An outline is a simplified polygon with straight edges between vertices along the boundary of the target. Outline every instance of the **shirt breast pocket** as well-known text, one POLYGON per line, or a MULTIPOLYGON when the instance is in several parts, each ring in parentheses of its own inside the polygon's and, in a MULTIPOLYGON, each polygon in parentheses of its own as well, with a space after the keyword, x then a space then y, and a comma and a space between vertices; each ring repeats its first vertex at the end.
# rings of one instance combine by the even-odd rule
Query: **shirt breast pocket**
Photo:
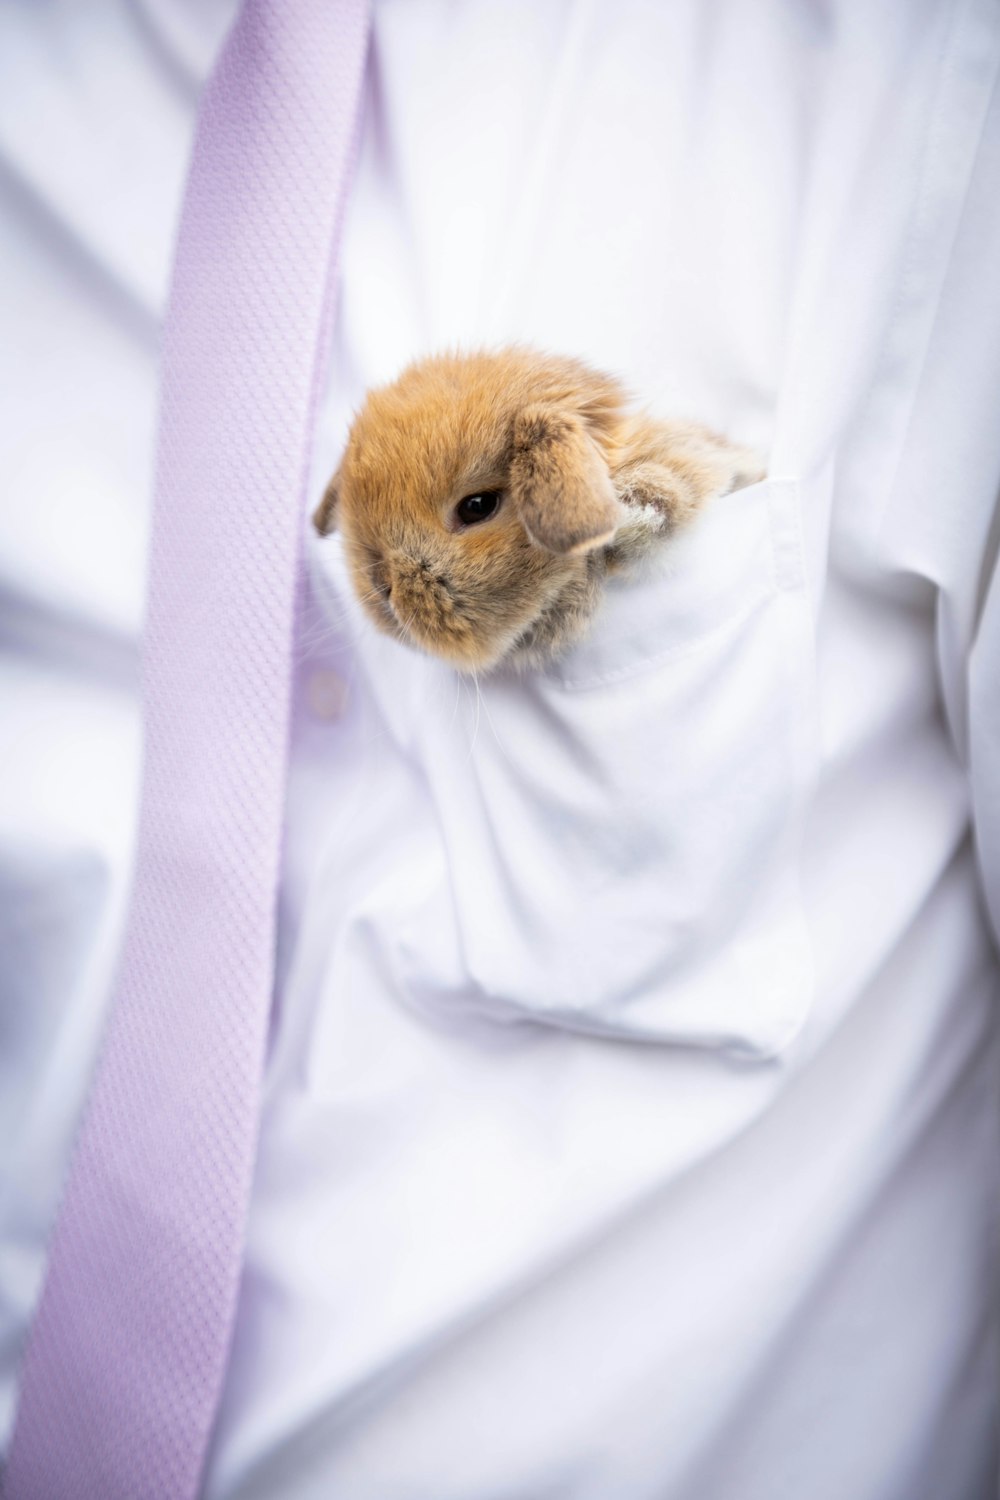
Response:
MULTIPOLYGON (((406 1000, 439 1019, 536 1023, 640 1041, 725 1049, 748 1058, 771 1058, 789 1045, 808 1011, 813 983, 799 888, 798 839, 803 800, 813 766, 814 681, 812 617, 806 592, 795 481, 772 478, 719 500, 663 551, 662 562, 641 579, 615 580, 587 639, 547 672, 487 679, 463 692, 455 713, 419 715, 409 749, 419 757, 438 841, 414 902, 387 915, 395 972, 406 1000)), ((423 703, 448 700, 428 683, 423 703)))

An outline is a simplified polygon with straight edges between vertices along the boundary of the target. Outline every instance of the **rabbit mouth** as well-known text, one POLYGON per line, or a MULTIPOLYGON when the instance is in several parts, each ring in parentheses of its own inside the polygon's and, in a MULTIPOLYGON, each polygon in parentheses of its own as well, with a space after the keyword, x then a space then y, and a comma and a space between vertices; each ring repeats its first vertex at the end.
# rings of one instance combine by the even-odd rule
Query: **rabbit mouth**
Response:
POLYGON ((463 611, 463 601, 445 576, 434 570, 431 564, 423 561, 398 561, 393 565, 391 586, 387 591, 388 602, 398 617, 406 615, 426 626, 436 625, 446 628, 461 619, 463 611))
POLYGON ((474 614, 449 580, 424 561, 394 560, 391 581, 373 602, 380 617, 396 636, 428 652, 453 658, 470 656, 476 646, 478 633, 474 614))
POLYGON ((385 607, 389 633, 402 643, 444 661, 461 672, 480 672, 492 670, 507 656, 522 624, 512 625, 505 610, 495 605, 464 601, 455 591, 444 586, 423 588, 412 592, 404 586, 394 587, 385 607))

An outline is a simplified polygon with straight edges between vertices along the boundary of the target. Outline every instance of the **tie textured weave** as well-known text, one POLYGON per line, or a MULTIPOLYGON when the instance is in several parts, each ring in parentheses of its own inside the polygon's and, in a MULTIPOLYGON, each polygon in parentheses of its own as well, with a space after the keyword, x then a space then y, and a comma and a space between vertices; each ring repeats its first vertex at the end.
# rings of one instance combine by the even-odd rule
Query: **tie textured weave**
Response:
POLYGON ((330 321, 337 246, 354 155, 369 17, 365 0, 246 0, 202 99, 182 219, 165 334, 161 417, 144 659, 145 758, 134 889, 117 991, 50 1250, 47 1278, 22 1365, 20 1402, 2 1491, 7 1500, 184 1500, 198 1492, 231 1340, 255 1150, 259 1089, 270 1005, 288 728, 296 572, 312 431, 330 321))

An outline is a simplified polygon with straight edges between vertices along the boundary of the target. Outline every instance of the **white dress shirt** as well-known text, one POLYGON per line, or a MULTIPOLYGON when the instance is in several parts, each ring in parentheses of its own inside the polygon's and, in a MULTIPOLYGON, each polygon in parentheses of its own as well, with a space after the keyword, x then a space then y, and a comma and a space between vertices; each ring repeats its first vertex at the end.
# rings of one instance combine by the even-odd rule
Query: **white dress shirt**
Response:
MULTIPOLYGON (((314 588, 300 639, 274 1024, 233 1356, 207 1475, 208 1500, 988 1500, 997 1475, 998 979, 990 922, 1000 930, 1000 193, 1000 14, 989 0, 810 3, 377 0, 361 160, 348 219, 340 307, 313 474, 318 497, 364 389, 430 350, 522 340, 607 367, 662 413, 698 416, 769 455, 768 480, 716 504, 643 580, 613 588, 589 638, 548 672, 471 681, 370 631, 346 587, 337 538, 307 541, 314 588)), ((0 551, 0 1436, 10 1435, 19 1349, 40 1287, 47 1238, 112 984, 127 894, 141 740, 136 671, 156 398, 156 341, 197 97, 232 10, 229 0, 63 4, 7 9, 0 22, 0 208, 3 296, 0 551)))

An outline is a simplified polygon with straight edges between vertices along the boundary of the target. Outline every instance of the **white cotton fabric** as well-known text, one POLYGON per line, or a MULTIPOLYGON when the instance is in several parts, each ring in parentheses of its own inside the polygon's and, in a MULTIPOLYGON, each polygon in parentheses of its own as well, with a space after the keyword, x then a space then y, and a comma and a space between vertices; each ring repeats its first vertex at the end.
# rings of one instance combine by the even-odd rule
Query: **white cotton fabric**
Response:
MULTIPOLYGON (((996 939, 1000 921, 1000 611, 997 576, 1000 404, 1000 21, 986 0, 784 5, 377 0, 360 168, 347 227, 341 302, 315 464, 318 497, 364 389, 427 351, 520 339, 605 366, 661 412, 706 419, 768 455, 768 479, 717 504, 644 579, 612 588, 591 636, 551 671, 472 683, 370 631, 347 590, 336 538, 307 542, 313 588, 299 654, 275 1016, 234 1354, 207 1477, 209 1500, 507 1500, 986 1500, 996 1494, 998 1072, 996 939)), ((19 1347, 40 1285, 46 1239, 113 977, 128 879, 139 749, 135 670, 156 391, 155 342, 197 96, 232 8, 180 0, 8 10, 0 44, 0 205, 3 258, 0 757, 0 1414, 10 1434, 19 1347)))
MULTIPOLYGON (((797 874, 802 809, 814 762, 815 710, 812 638, 794 481, 766 481, 722 499, 636 579, 613 579, 591 635, 550 668, 529 674, 497 673, 470 688, 451 669, 375 640, 353 598, 335 535, 319 549, 334 604, 331 621, 351 619, 358 673, 385 728, 381 755, 398 756, 418 772, 406 824, 425 809, 419 841, 408 825, 383 836, 399 840, 392 887, 373 894, 352 924, 342 920, 347 895, 332 868, 327 919, 343 933, 329 979, 334 989, 362 993, 376 980, 368 970, 388 961, 405 1002, 461 1028, 480 1018, 549 1024, 599 1036, 708 1047, 763 1060, 785 1049, 803 1023, 812 998, 811 961, 797 874)), ((334 849, 330 859, 356 892, 367 833, 360 822, 358 850, 347 864, 334 849)))

